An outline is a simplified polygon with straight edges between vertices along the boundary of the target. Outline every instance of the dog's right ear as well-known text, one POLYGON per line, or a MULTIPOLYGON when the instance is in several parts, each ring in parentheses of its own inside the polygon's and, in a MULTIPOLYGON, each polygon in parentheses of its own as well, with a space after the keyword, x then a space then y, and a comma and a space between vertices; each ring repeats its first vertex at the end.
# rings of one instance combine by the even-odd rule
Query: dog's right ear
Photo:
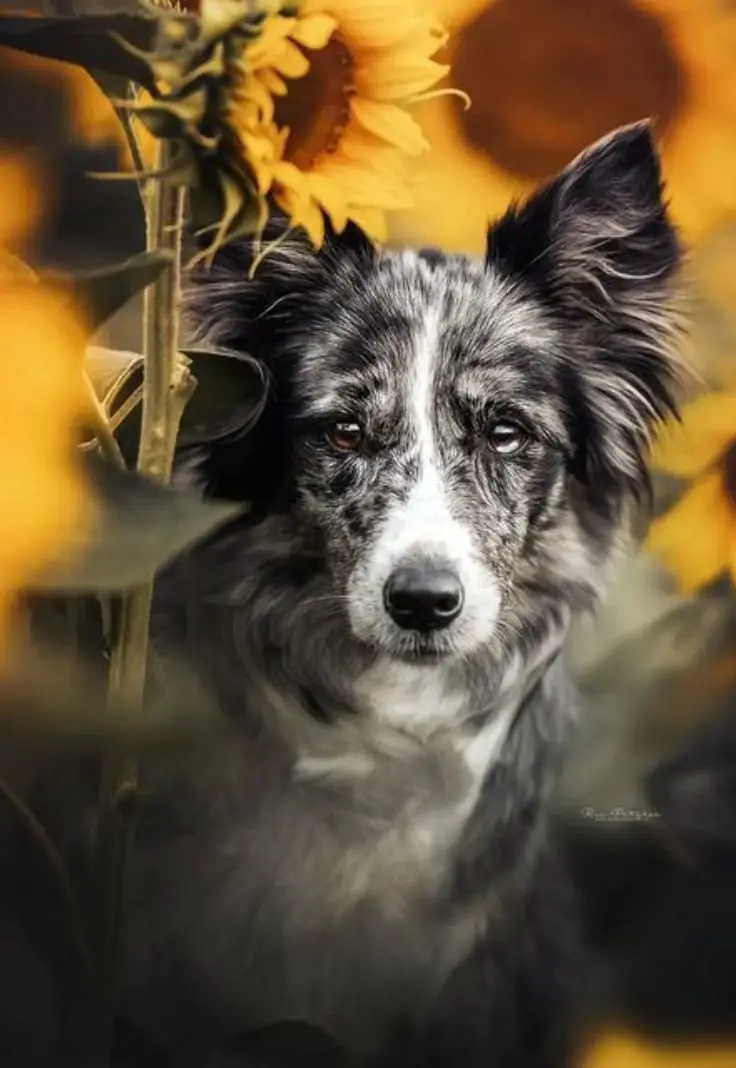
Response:
POLYGON ((327 279, 336 272, 363 271, 373 260, 376 249, 356 224, 350 223, 338 234, 327 222, 323 247, 316 251, 302 229, 290 229, 284 216, 275 216, 259 241, 247 240, 234 242, 221 250, 211 266, 201 265, 190 274, 186 295, 186 322, 196 342, 248 352, 270 367, 284 340, 300 328, 300 320, 318 303, 327 279))

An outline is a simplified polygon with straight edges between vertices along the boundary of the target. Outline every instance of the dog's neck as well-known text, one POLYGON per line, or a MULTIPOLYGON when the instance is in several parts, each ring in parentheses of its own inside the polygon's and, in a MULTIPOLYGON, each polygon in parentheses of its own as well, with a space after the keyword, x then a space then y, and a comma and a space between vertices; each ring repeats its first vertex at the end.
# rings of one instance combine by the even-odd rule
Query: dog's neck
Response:
MULTIPOLYGON (((413 664, 378 655, 344 675, 345 687, 334 688, 335 671, 326 670, 321 676, 319 661, 313 662, 311 675, 287 701, 269 701, 269 718, 272 725, 283 715, 283 737, 297 741, 297 771, 303 778, 347 782, 369 778, 379 765, 402 763, 416 775, 440 779, 447 774, 469 780, 470 792, 478 795, 490 767, 501 758, 517 718, 559 655, 565 631, 556 631, 531 652, 513 651, 501 662, 489 652, 470 661, 443 660, 430 664, 413 664)), ((281 679, 292 676, 287 655, 278 659, 281 679)), ((282 699, 286 689, 277 682, 282 699)))

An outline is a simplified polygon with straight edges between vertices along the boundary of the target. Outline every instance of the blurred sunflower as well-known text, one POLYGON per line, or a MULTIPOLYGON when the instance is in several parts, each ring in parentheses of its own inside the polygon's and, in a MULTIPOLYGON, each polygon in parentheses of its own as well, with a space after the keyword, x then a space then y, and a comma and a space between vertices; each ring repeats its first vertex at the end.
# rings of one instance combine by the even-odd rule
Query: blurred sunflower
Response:
MULTIPOLYGON (((0 253, 0 319, 3 329, 3 343, 0 355, 0 493, 3 503, 0 525, 0 655, 7 641, 11 617, 21 591, 48 563, 84 522, 87 500, 79 471, 74 462, 74 433, 87 405, 80 375, 85 336, 68 305, 38 282, 31 270, 7 253, 0 253)), ((0 164, 0 203, 15 204, 16 213, 0 214, 0 250, 18 236, 23 224, 30 228, 41 202, 34 176, 15 159, 0 164), (13 197, 13 190, 34 190, 34 197, 13 197)))
POLYGON ((481 251, 488 219, 502 212, 512 197, 524 195, 571 160, 584 147, 614 127, 649 116, 655 116, 674 213, 689 241, 700 237, 736 208, 736 84, 732 74, 736 43, 736 7, 714 0, 491 0, 428 0, 428 7, 450 32, 450 42, 444 57, 451 64, 454 84, 468 92, 473 104, 467 112, 451 97, 438 98, 422 107, 419 118, 433 149, 415 211, 396 217, 396 238, 435 242, 455 251, 481 251))
POLYGON ((732 1068, 736 1061, 736 1047, 726 1044, 715 1046, 697 1043, 683 1045, 654 1043, 638 1037, 615 1033, 602 1037, 594 1043, 582 1060, 579 1068, 732 1068))
POLYGON ((262 195, 270 194, 295 225, 303 227, 317 246, 325 236, 323 210, 339 233, 351 219, 375 240, 386 240, 385 212, 412 206, 412 162, 430 148, 410 110, 449 70, 431 58, 446 41, 440 27, 408 2, 399 5, 393 0, 303 0, 295 14, 270 16, 257 40, 244 51, 228 99, 228 124, 237 136, 262 195))
POLYGON ((702 395, 683 409, 681 422, 667 427, 654 446, 652 460, 653 469, 690 483, 671 509, 652 523, 648 537, 648 546, 675 575, 684 592, 694 592, 706 586, 723 574, 729 574, 736 583, 736 392, 702 395))

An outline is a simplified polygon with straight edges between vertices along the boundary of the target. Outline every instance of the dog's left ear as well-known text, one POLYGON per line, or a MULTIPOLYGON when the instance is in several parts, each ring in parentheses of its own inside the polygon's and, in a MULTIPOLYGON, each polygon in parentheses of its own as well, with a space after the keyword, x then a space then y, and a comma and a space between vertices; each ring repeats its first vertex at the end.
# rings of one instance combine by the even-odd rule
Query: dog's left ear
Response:
POLYGON ((281 303, 288 300, 293 320, 308 313, 325 289, 325 283, 336 270, 353 270, 358 274, 369 266, 374 255, 373 245, 356 225, 349 223, 339 235, 327 222, 324 245, 315 251, 303 230, 289 228, 288 220, 280 214, 274 214, 260 240, 242 239, 225 246, 219 251, 212 265, 200 265, 189 275, 186 296, 186 319, 195 340, 247 352, 269 364, 282 334, 294 328, 281 303), (272 314, 280 307, 280 314, 272 314))
POLYGON ((589 148, 563 172, 524 203, 513 207, 488 233, 487 266, 518 280, 548 307, 569 333, 569 354, 576 362, 583 394, 580 403, 592 417, 583 448, 584 473, 605 492, 607 476, 636 492, 646 480, 643 456, 654 424, 674 409, 675 367, 674 345, 678 321, 673 308, 674 280, 683 254, 665 205, 659 161, 648 122, 620 129, 589 148))
POLYGON ((221 436, 199 443, 189 466, 209 495, 251 501, 253 514, 279 490, 285 463, 289 399, 296 367, 296 356, 316 317, 334 317, 334 308, 329 305, 330 281, 339 273, 348 284, 358 284, 376 256, 373 245, 357 226, 349 223, 340 234, 327 225, 324 246, 316 252, 304 232, 289 227, 287 218, 274 214, 261 241, 239 240, 222 248, 211 266, 201 265, 190 274, 186 294, 186 321, 194 345, 219 347, 246 353, 262 366, 268 383, 268 395, 257 424, 237 440, 221 436))
POLYGON ((648 121, 620 129, 585 150, 560 175, 519 205, 515 205, 488 231, 487 264, 521 276, 547 300, 572 312, 602 316, 628 301, 645 302, 667 293, 668 285, 679 264, 681 253, 677 236, 667 214, 658 157, 652 137, 648 121))

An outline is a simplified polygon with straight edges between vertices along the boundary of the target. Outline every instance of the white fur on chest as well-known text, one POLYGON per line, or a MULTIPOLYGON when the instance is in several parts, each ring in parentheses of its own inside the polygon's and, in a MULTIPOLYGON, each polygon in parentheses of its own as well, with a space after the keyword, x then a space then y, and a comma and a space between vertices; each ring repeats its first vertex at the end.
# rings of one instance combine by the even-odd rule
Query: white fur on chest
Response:
POLYGON ((357 680, 355 690, 357 699, 364 712, 381 724, 420 738, 426 738, 459 722, 466 711, 467 695, 452 683, 443 665, 412 665, 381 658, 357 680))
MULTIPOLYGON (((476 800, 489 769, 500 755, 518 706, 513 687, 502 705, 480 729, 471 725, 472 718, 481 710, 472 706, 470 694, 452 677, 443 664, 416 666, 381 659, 360 677, 355 686, 355 694, 359 708, 367 718, 367 735, 377 731, 381 739, 383 752, 399 763, 407 752, 416 760, 418 745, 429 760, 441 750, 459 759, 467 775, 467 797, 462 798, 464 808, 468 798, 476 800)), ((325 756, 303 753, 294 768, 296 779, 325 779, 348 782, 368 778, 375 770, 375 753, 352 748, 325 756)))
POLYGON ((402 915, 408 896, 432 894, 452 870, 452 854, 479 800, 487 772, 500 755, 515 713, 516 701, 503 706, 479 729, 471 721, 480 710, 472 705, 473 697, 454 669, 442 663, 418 666, 379 659, 357 682, 354 692, 360 715, 345 724, 348 734, 336 734, 346 743, 327 754, 304 751, 294 768, 295 778, 320 792, 323 784, 333 791, 344 785, 350 809, 360 821, 363 803, 370 805, 370 816, 334 865, 331 880, 339 889, 330 898, 345 908, 364 897, 380 898, 383 913, 402 915))
POLYGON ((360 678, 355 691, 364 710, 382 725, 403 732, 429 744, 437 737, 447 740, 462 759, 471 776, 473 787, 480 788, 488 770, 500 753, 513 718, 516 702, 510 700, 507 707, 500 708, 488 723, 477 730, 468 726, 468 720, 480 710, 470 706, 470 695, 450 674, 443 664, 415 666, 388 661, 379 661, 360 678))

